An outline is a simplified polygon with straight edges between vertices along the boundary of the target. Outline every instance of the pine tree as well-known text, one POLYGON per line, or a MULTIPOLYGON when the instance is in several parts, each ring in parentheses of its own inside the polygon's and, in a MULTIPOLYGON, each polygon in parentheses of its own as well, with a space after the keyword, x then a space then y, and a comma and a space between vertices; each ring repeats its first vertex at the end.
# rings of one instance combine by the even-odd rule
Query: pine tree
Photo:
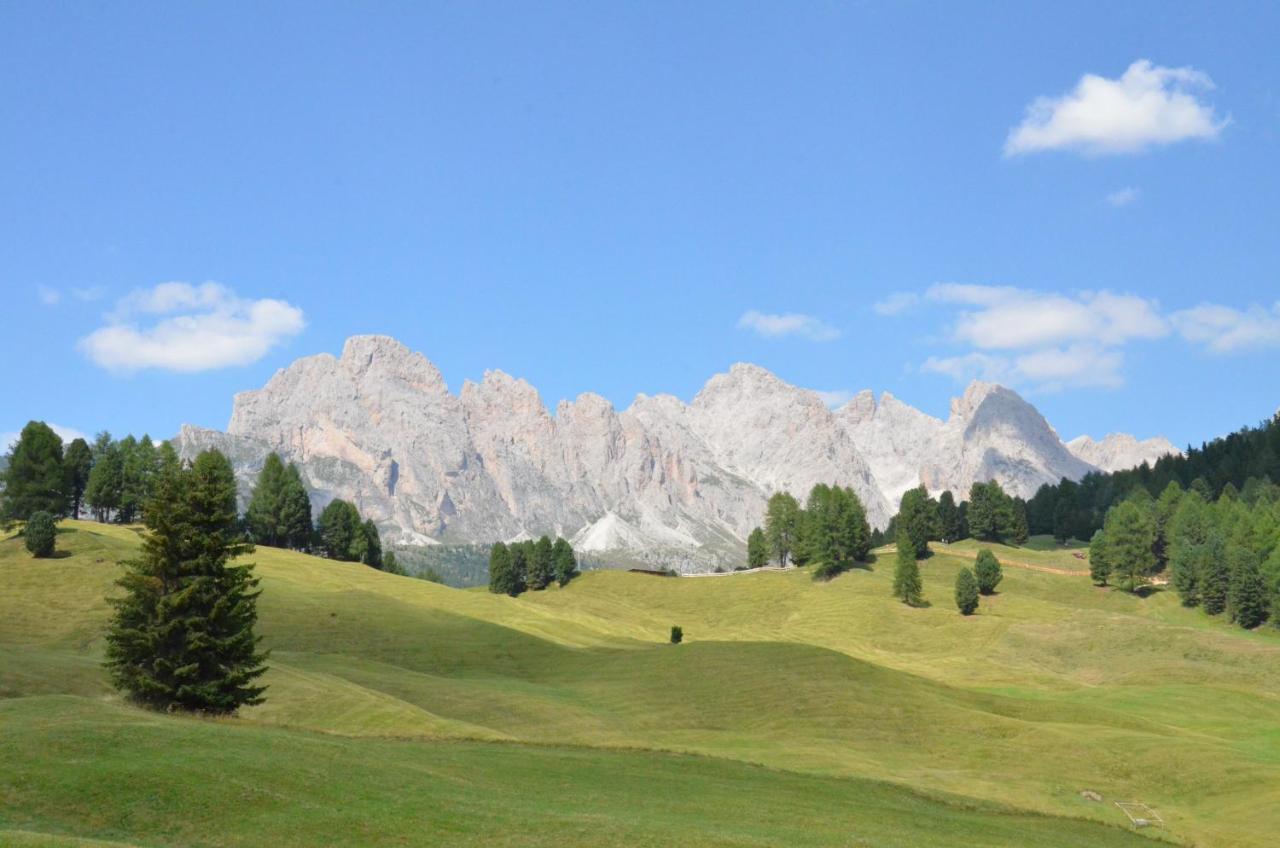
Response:
POLYGON ((534 545, 532 555, 529 560, 526 580, 528 588, 534 590, 541 590, 546 588, 555 578, 554 547, 552 542, 547 535, 542 535, 534 545))
POLYGON ((1094 534, 1089 547, 1089 562, 1091 579, 1097 586, 1104 586, 1108 585, 1111 572, 1111 565, 1108 557, 1106 536, 1103 530, 1099 529, 1094 534))
POLYGON ((764 532, 761 527, 755 527, 749 535, 747 541, 747 568, 760 568, 767 564, 769 556, 768 544, 764 532))
POLYGON ((565 586, 578 575, 578 564, 571 544, 565 539, 557 537, 553 546, 552 556, 556 580, 561 587, 565 586))
POLYGON ((1149 510, 1132 500, 1126 500, 1112 509, 1107 516, 1104 528, 1106 538, 1107 560, 1111 567, 1112 575, 1116 577, 1120 586, 1128 591, 1135 591, 1156 565, 1153 550, 1155 538, 1154 527, 1149 510))
POLYGON ((985 548, 980 550, 976 558, 974 567, 977 585, 981 594, 986 595, 991 595, 1002 580, 1002 568, 998 560, 990 549, 985 548))
POLYGON ((381 570, 383 563, 382 548, 379 531, 372 519, 367 519, 361 527, 359 535, 363 543, 360 553, 359 561, 366 565, 381 570))
POLYGON ((258 593, 252 565, 233 566, 230 561, 252 549, 238 540, 235 481, 229 461, 216 450, 201 453, 189 469, 161 478, 145 511, 147 531, 139 558, 126 564, 127 572, 118 583, 127 593, 115 602, 116 612, 107 636, 107 663, 115 685, 139 703, 160 710, 184 710, 228 715, 243 705, 262 704, 264 688, 254 683, 265 671, 266 654, 257 651, 258 639, 254 634, 258 593))
POLYGON ((1199 559, 1200 572, 1198 580, 1200 591, 1201 606, 1207 614, 1216 615, 1226 611, 1230 586, 1230 574, 1227 557, 1227 546, 1221 534, 1215 529, 1210 532, 1208 540, 1204 543, 1202 555, 1199 559))
POLYGON ((24 521, 41 511, 60 517, 66 513, 68 504, 66 471, 64 465, 61 438, 44 422, 31 421, 23 429, 18 440, 8 456, 8 464, 2 476, 3 491, 0 495, 0 520, 5 522, 24 521))
POLYGON ((961 569, 957 576, 955 587, 955 599, 957 607, 962 615, 969 616, 977 609, 979 602, 979 585, 972 571, 967 567, 961 569))
POLYGON ((1263 623, 1268 616, 1269 602, 1267 587, 1260 569, 1259 557, 1255 552, 1243 546, 1235 546, 1230 565, 1229 607, 1231 619, 1246 629, 1251 629, 1263 623))
POLYGON ((56 543, 56 525, 54 517, 50 513, 43 511, 37 511, 30 516, 23 529, 24 544, 27 550, 36 558, 46 558, 54 555, 56 543))
POLYGON ((124 484, 123 463, 118 443, 114 442, 109 433, 104 431, 98 435, 93 446, 94 462, 86 485, 85 502, 93 511, 97 521, 106 522, 120 509, 124 484))
POLYGON ((267 457, 257 479, 244 516, 251 536, 256 544, 280 547, 284 546, 288 535, 283 519, 286 474, 285 467, 279 455, 273 451, 267 457))
POLYGON ((280 526, 283 537, 281 543, 295 550, 302 550, 308 547, 313 535, 312 510, 311 502, 296 465, 290 463, 285 470, 280 508, 280 526))
POLYGON ((927 556, 929 552, 928 543, 931 538, 936 535, 937 516, 935 510, 928 497, 927 490, 922 486, 908 491, 902 496, 898 513, 894 520, 899 542, 905 534, 910 547, 917 559, 927 556))
POLYGON ((771 496, 767 504, 765 533, 771 553, 780 566, 785 566, 794 552, 800 517, 799 505, 793 496, 784 492, 778 492, 771 496))
POLYGON ((365 548, 365 536, 359 514, 353 505, 343 499, 335 499, 326 506, 317 522, 317 531, 321 548, 327 558, 344 561, 360 561, 365 548))
POLYGON ((1198 492, 1190 491, 1181 497, 1167 527, 1168 557, 1172 573, 1172 582, 1184 606, 1192 607, 1200 603, 1201 576, 1206 570, 1205 559, 1211 555, 1208 545, 1214 522, 1210 508, 1198 492))
POLYGON ((938 519, 941 541, 948 544, 953 543, 963 538, 963 531, 960 511, 950 490, 946 490, 940 496, 938 502, 938 519))
POLYGON ((78 520, 84 501, 84 495, 93 463, 92 452, 83 438, 76 438, 67 446, 63 459, 71 517, 78 520))
POLYGON ((506 594, 514 596, 519 593, 513 589, 511 552, 503 542, 497 542, 491 547, 489 562, 489 591, 496 594, 506 594))
POLYGON ((860 499, 850 486, 837 490, 841 505, 838 516, 837 535, 841 559, 866 561, 871 549, 871 532, 864 507, 860 499))
POLYGON ((1155 544, 1153 549, 1156 571, 1162 571, 1169 565, 1171 556, 1171 538, 1174 520, 1184 494, 1182 487, 1175 479, 1167 485, 1156 502, 1154 509, 1155 544))
POLYGON ((506 593, 514 597, 524 592, 527 588, 527 578, 529 566, 533 551, 533 544, 530 540, 510 545, 510 566, 509 575, 506 582, 506 593))
POLYGON ((922 604, 922 581, 912 541, 906 531, 899 529, 897 539, 897 551, 893 585, 893 595, 911 607, 922 604))

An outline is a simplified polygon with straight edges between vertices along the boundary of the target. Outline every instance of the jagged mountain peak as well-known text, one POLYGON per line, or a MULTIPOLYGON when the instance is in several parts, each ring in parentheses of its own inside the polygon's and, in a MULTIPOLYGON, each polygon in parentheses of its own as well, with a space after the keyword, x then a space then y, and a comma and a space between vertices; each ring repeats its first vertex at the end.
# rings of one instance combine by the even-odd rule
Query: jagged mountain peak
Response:
POLYGON ((1087 435, 1080 436, 1067 442, 1068 449, 1080 459, 1105 471, 1114 471, 1135 467, 1144 463, 1153 464, 1165 455, 1181 455, 1181 451, 1162 435, 1141 441, 1129 434, 1121 433, 1110 433, 1098 441, 1087 435))

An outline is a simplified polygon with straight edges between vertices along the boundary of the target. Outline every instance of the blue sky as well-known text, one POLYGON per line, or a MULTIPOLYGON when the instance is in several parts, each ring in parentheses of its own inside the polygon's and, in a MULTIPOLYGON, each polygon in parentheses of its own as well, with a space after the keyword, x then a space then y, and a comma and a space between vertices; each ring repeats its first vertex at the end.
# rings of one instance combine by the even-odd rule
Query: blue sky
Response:
POLYGON ((454 389, 494 367, 529 379, 550 403, 592 389, 623 408, 638 391, 691 397, 711 374, 746 359, 800 385, 834 393, 883 388, 937 416, 974 375, 1008 382, 1035 402, 1065 437, 1118 430, 1196 442, 1268 416, 1280 403, 1280 55, 1276 4, 810 3, 327 4, 10 4, 0 7, 0 281, 5 295, 0 353, 8 364, 0 433, 38 417, 74 429, 171 435, 182 422, 225 427, 234 392, 256 387, 297 356, 339 349, 349 334, 390 333, 435 361, 454 389))

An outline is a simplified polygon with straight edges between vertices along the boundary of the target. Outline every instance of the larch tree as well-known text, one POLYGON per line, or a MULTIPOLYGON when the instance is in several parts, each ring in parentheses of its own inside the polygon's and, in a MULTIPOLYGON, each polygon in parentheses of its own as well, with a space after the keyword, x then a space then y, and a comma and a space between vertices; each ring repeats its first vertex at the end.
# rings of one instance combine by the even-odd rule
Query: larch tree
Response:
POLYGON ((795 498, 786 492, 778 492, 771 496, 767 504, 765 532, 771 554, 780 566, 785 566, 794 552, 800 518, 800 508, 795 498))
POLYGON ((899 529, 897 539, 897 549, 892 594, 910 607, 922 604, 922 581, 917 560, 910 537, 905 530, 899 529))

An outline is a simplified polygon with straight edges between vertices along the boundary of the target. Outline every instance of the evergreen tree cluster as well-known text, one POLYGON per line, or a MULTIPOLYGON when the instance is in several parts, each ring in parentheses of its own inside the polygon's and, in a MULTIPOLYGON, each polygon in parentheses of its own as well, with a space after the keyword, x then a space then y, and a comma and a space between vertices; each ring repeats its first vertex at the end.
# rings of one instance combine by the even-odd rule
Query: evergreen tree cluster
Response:
POLYGON ((146 434, 139 440, 131 435, 117 441, 104 431, 98 435, 90 449, 89 473, 84 477, 83 502, 99 522, 132 523, 145 520, 146 505, 152 500, 157 482, 160 478, 177 470, 180 464, 177 454, 170 443, 162 442, 157 446, 146 434))
POLYGON ((558 537, 554 541, 544 535, 537 540, 528 540, 508 544, 499 541, 491 547, 489 563, 489 588, 491 592, 515 597, 527 590, 543 590, 554 582, 563 587, 578 575, 578 561, 569 541, 558 537))
MULTIPOLYGON (((85 501, 85 495, 94 462, 94 453, 84 440, 77 438, 64 448, 61 438, 45 422, 31 421, 23 429, 18 440, 6 456, 4 471, 0 475, 3 491, 0 495, 0 522, 7 524, 19 521, 26 521, 39 512, 47 513, 55 518, 68 517, 78 518, 85 501)), ((143 487, 139 479, 134 489, 141 491, 143 487)), ((144 442, 155 451, 148 438, 144 442)))
POLYGON ((865 561, 870 553, 872 534, 863 504, 851 488, 817 483, 810 491, 803 508, 790 493, 776 492, 767 503, 764 528, 756 527, 748 537, 748 567, 761 567, 772 559, 783 567, 789 562, 797 566, 816 564, 814 579, 830 579, 847 569, 854 561, 865 561))
POLYGON ((918 559, 929 555, 928 542, 935 541, 949 543, 970 537, 981 540, 1017 545, 1024 544, 1028 538, 1027 503, 1006 493, 997 481, 973 483, 967 501, 957 502, 952 492, 946 490, 936 499, 931 498, 923 485, 903 494, 898 512, 891 520, 885 531, 873 533, 873 545, 879 545, 898 538, 903 530, 918 559))
POLYGON ((1248 478, 1241 490, 1228 480, 1216 499, 1201 485, 1185 490, 1175 479, 1154 499, 1144 487, 1138 487, 1106 513, 1102 528, 1095 533, 1090 545, 1090 570, 1095 582, 1134 591, 1147 584, 1153 575, 1165 575, 1185 606, 1202 608, 1207 615, 1224 615, 1246 629, 1255 627, 1270 619, 1280 627, 1280 487, 1264 479, 1248 478))
POLYGON ((359 562, 377 569, 383 569, 383 556, 379 532, 372 519, 363 519, 355 506, 349 502, 341 499, 335 499, 328 504, 317 519, 315 537, 315 551, 327 558, 340 561, 359 562))
POLYGON ((1045 484, 1027 504, 1027 515, 1032 534, 1051 533, 1059 538, 1091 539, 1094 533, 1101 529, 1110 509, 1127 498, 1135 489, 1142 488, 1153 498, 1159 497, 1174 482, 1183 490, 1196 489, 1205 500, 1214 501, 1230 486, 1240 493, 1250 479, 1280 481, 1280 418, 1274 418, 1255 427, 1246 427, 1232 434, 1204 443, 1199 448, 1188 447, 1183 456, 1165 456, 1152 465, 1145 463, 1136 468, 1110 473, 1092 473, 1077 482, 1064 480, 1055 485, 1045 484))
POLYGON ((302 550, 313 548, 312 504, 296 465, 285 466, 279 455, 273 452, 266 458, 246 510, 245 523, 255 544, 302 550))

